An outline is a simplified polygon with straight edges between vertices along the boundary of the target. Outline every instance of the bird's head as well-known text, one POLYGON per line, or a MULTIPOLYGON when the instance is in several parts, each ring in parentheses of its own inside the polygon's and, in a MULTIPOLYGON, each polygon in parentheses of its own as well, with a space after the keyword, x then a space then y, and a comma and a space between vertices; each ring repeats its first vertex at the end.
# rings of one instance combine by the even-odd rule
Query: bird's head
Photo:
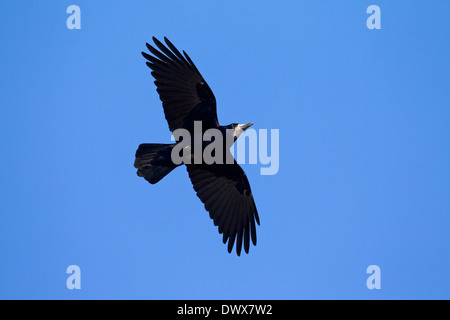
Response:
POLYGON ((253 125, 253 123, 249 123, 243 124, 234 123, 227 126, 226 125, 226 129, 232 129, 233 131, 234 142, 235 141, 236 141, 239 136, 247 129, 251 126, 253 125))

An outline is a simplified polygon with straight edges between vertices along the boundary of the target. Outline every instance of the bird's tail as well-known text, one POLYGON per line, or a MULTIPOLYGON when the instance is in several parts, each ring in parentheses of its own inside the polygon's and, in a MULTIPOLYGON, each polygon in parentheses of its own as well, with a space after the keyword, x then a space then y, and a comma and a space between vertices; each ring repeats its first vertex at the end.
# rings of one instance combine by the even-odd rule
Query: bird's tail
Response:
POLYGON ((137 175, 143 177, 152 184, 155 184, 175 168, 178 166, 172 162, 171 157, 172 148, 176 145, 174 144, 141 144, 136 151, 136 158, 134 164, 135 168, 137 168, 137 175))

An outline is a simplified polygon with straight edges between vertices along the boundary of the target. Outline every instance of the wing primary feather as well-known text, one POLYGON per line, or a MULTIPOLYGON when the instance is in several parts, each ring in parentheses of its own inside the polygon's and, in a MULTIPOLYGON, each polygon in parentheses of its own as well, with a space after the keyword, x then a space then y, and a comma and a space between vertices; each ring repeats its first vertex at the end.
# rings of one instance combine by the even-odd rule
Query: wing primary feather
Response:
MULTIPOLYGON (((250 252, 249 251, 250 243, 250 235, 251 225, 251 221, 254 220, 252 213, 250 211, 250 215, 247 218, 245 226, 244 246, 246 253, 250 252)), ((251 210, 251 206, 248 204, 250 210, 251 210)))
POLYGON ((249 245, 250 241, 249 236, 249 221, 248 219, 245 226, 244 239, 244 249, 247 254, 249 253, 249 245))
POLYGON ((230 253, 233 248, 234 243, 236 239, 236 235, 237 231, 236 232, 238 221, 239 223, 239 216, 238 212, 240 205, 239 197, 236 197, 236 200, 233 208, 231 211, 231 218, 229 223, 229 227, 226 228, 229 230, 228 249, 228 253, 229 251, 230 253))
POLYGON ((155 38, 153 38, 154 42, 159 49, 165 54, 166 54, 168 58, 175 62, 181 62, 178 57, 175 56, 174 53, 173 53, 157 39, 155 38))
POLYGON ((251 204, 253 213, 255 218, 258 225, 260 225, 260 221, 259 216, 257 211, 255 202, 254 201, 253 195, 251 193, 251 204))
POLYGON ((225 243, 230 234, 230 230, 229 227, 233 217, 233 211, 237 200, 235 196, 232 196, 230 200, 232 200, 226 206, 226 208, 224 214, 226 215, 223 215, 220 223, 219 224, 219 230, 222 229, 224 236, 224 240, 223 238, 224 243, 225 243))
POLYGON ((236 252, 239 257, 240 255, 242 246, 243 234, 243 227, 242 225, 238 227, 237 235, 236 248, 236 252))
POLYGON ((156 56, 156 57, 160 59, 162 63, 164 63, 168 61, 168 57, 167 57, 151 45, 147 43, 146 44, 146 45, 149 51, 156 56))
POLYGON ((145 52, 141 52, 142 56, 146 59, 152 62, 156 62, 163 63, 163 61, 159 60, 145 52), (153 61, 156 60, 158 61, 153 61))
POLYGON ((257 241, 256 232, 255 219, 252 217, 250 221, 251 221, 251 237, 252 243, 256 246, 257 241))
POLYGON ((167 45, 175 54, 180 60, 188 66, 189 66, 189 64, 183 56, 173 44, 165 37, 164 38, 164 39, 167 45))
POLYGON ((189 63, 194 69, 196 72, 200 74, 200 73, 195 65, 188 55, 184 50, 183 52, 184 56, 185 56, 189 63))

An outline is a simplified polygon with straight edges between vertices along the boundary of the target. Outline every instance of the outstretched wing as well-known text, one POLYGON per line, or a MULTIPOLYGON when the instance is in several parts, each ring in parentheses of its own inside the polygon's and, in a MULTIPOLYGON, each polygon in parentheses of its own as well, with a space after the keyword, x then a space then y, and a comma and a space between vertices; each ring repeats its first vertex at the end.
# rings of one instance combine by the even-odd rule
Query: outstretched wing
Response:
POLYGON ((184 57, 167 38, 164 38, 167 47, 154 37, 153 40, 159 50, 147 43, 146 46, 153 56, 142 51, 142 55, 148 60, 147 66, 152 69, 151 73, 155 80, 155 84, 163 105, 165 116, 171 131, 180 128, 188 128, 192 125, 193 121, 203 121, 204 125, 216 126, 218 124, 216 108, 216 101, 213 93, 192 61, 187 54, 183 51, 184 57))
POLYGON ((241 167, 235 162, 234 164, 192 165, 186 165, 190 178, 197 195, 204 204, 206 208, 218 229, 219 233, 223 235, 223 243, 228 242, 228 252, 232 251, 236 239, 236 253, 240 255, 243 241, 246 254, 249 252, 250 237, 254 245, 256 245, 256 232, 255 219, 259 226, 259 218, 249 183, 245 173, 241 167))

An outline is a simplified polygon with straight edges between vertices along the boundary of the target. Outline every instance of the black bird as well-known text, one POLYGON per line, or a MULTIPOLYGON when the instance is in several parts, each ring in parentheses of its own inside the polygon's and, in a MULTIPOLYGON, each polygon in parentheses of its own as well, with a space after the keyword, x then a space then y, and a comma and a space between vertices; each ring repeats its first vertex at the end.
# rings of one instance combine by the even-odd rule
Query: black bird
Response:
MULTIPOLYGON (((223 243, 228 242, 228 253, 232 251, 235 241, 237 255, 240 255, 243 242, 245 253, 249 252, 250 239, 255 246, 257 244, 255 220, 260 225, 258 213, 249 183, 245 173, 231 155, 229 149, 238 136, 252 124, 233 124, 226 126, 219 126, 216 109, 216 100, 212 91, 188 55, 183 51, 184 57, 168 39, 164 38, 167 47, 153 36, 153 40, 158 50, 147 42, 146 47, 153 55, 142 52, 147 65, 151 69, 168 124, 171 131, 182 128, 188 130, 193 136, 194 121, 201 121, 203 134, 207 129, 216 128, 225 136, 229 131, 233 135, 231 145, 225 145, 224 157, 231 156, 232 163, 194 164, 185 164, 195 191, 218 228, 219 233, 223 235, 223 243)), ((137 175, 143 177, 153 185, 178 166, 172 160, 171 154, 175 144, 141 144, 136 152, 136 157, 134 165, 137 169, 137 175)), ((206 147, 202 142, 202 148, 206 147)))

